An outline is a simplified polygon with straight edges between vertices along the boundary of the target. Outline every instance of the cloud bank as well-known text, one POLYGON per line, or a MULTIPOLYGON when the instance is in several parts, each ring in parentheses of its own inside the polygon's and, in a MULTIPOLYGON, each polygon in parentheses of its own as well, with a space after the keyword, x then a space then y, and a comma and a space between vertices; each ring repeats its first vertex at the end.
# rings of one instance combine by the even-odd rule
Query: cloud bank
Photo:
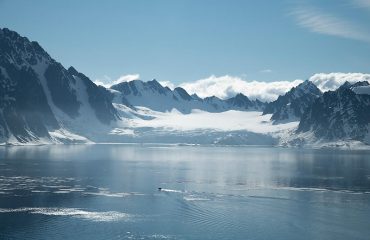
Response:
MULTIPOLYGON (((218 77, 213 75, 207 78, 198 80, 193 82, 183 83, 179 85, 189 92, 191 94, 195 93, 202 98, 212 96, 216 96, 223 99, 232 97, 239 93, 242 93, 252 99, 258 99, 262 101, 272 101, 277 99, 279 95, 283 95, 291 89, 291 88, 296 86, 303 82, 303 80, 285 81, 266 82, 260 81, 247 81, 239 77, 231 76, 227 75, 218 77)), ((321 73, 315 74, 308 79, 311 81, 323 92, 336 89, 346 82, 354 83, 360 81, 366 81, 370 82, 370 74, 360 73, 342 73, 338 72, 336 73, 321 73)))
MULTIPOLYGON (((299 79, 292 81, 277 81, 273 82, 255 81, 249 81, 241 77, 228 75, 220 76, 213 75, 209 77, 191 82, 187 82, 177 85, 169 81, 158 81, 163 86, 167 86, 172 89, 178 86, 184 88, 190 95, 195 93, 200 97, 216 96, 222 99, 226 99, 234 96, 239 93, 242 93, 252 100, 257 99, 270 102, 276 100, 279 95, 283 95, 292 88, 303 82, 304 81, 299 79)), ((360 73, 343 73, 338 72, 334 73, 319 73, 315 74, 308 79, 314 83, 323 92, 336 89, 347 81, 353 83, 360 81, 370 81, 370 74, 360 73)), ((140 78, 140 74, 132 74, 128 75, 124 75, 114 81, 106 79, 104 83, 98 80, 95 81, 96 84, 108 88, 111 86, 122 82, 136 80, 140 78)))
POLYGON ((314 75, 309 78, 310 82, 311 81, 323 92, 336 89, 347 81, 351 83, 354 83, 360 81, 369 81, 370 83, 370 74, 358 73, 319 73, 314 75))
POLYGON ((234 96, 239 93, 242 93, 247 96, 251 99, 258 99, 262 101, 272 101, 276 99, 280 95, 285 93, 302 82, 302 80, 288 81, 265 82, 257 81, 246 81, 239 77, 231 76, 227 75, 218 77, 213 75, 208 78, 202 79, 192 82, 180 84, 180 87, 184 88, 190 95, 195 93, 200 97, 216 96, 223 99, 229 98, 234 96))

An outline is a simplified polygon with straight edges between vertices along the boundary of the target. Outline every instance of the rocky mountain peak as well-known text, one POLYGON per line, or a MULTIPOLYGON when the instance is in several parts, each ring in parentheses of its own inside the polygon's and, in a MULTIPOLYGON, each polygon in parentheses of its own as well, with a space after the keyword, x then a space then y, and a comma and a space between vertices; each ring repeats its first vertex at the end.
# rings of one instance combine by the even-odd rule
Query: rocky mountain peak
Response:
POLYGON ((270 103, 268 103, 263 113, 264 114, 273 114, 271 118, 274 122, 289 121, 298 121, 307 107, 310 106, 315 99, 322 95, 321 91, 317 87, 317 86, 310 81, 306 80, 297 86, 288 91, 285 95, 279 96, 278 99, 270 103))

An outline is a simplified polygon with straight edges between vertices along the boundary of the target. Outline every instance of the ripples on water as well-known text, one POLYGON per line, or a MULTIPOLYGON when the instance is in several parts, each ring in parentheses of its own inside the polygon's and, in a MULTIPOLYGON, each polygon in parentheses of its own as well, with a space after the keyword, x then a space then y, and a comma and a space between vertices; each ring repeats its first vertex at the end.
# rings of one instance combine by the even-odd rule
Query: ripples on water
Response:
POLYGON ((367 239, 370 234, 370 163, 367 152, 339 152, 264 148, 162 147, 93 145, 89 146, 63 146, 4 148, 0 149, 0 239, 367 239))

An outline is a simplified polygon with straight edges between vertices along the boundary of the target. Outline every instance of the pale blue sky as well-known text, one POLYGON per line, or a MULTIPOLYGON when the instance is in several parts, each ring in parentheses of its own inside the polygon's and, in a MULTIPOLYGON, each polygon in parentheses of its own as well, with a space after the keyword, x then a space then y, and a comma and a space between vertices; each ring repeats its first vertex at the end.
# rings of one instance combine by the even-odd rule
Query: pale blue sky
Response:
POLYGON ((225 75, 240 76, 248 80, 271 81, 305 79, 318 72, 370 72, 370 0, 255 0, 181 0, 81 1, 69 0, 58 1, 36 0, 0 0, 0 27, 7 27, 31 39, 39 42, 52 56, 66 67, 72 65, 92 79, 104 79, 105 75, 113 80, 123 75, 138 73, 144 81, 155 78, 161 81, 169 80, 176 84, 208 77, 213 74, 218 76, 225 75))

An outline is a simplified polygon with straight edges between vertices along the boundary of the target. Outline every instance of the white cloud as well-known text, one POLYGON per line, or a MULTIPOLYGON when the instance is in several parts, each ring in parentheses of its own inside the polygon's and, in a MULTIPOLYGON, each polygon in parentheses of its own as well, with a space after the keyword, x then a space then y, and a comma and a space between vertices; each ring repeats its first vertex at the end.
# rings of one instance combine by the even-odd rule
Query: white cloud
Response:
POLYGON ((123 82, 134 81, 132 80, 137 80, 141 77, 140 76, 139 74, 130 74, 128 75, 124 75, 120 77, 115 81, 112 83, 117 84, 123 82))
POLYGON ((127 75, 120 76, 117 80, 112 81, 110 77, 106 76, 105 75, 103 79, 98 79, 93 82, 97 85, 99 85, 108 88, 112 86, 113 85, 118 84, 122 82, 126 82, 130 81, 137 80, 141 77, 140 76, 139 74, 129 74, 127 75))
MULTIPOLYGON (((349 21, 335 16, 330 14, 321 12, 315 8, 304 6, 298 8, 291 12, 291 13, 296 19, 299 26, 306 28, 313 32, 323 34, 335 36, 363 41, 370 42, 370 33, 367 28, 363 28, 349 21)), ((361 0, 357 2, 369 3, 367 2, 369 1, 361 0)))
POLYGON ((218 77, 212 75, 210 77, 193 82, 191 82, 180 84, 180 87, 183 87, 190 94, 195 93, 202 98, 210 96, 216 96, 220 98, 224 99, 235 96, 236 94, 241 93, 247 96, 251 99, 258 99, 262 101, 271 101, 275 100, 278 96, 283 94, 290 90, 293 87, 297 86, 303 80, 287 81, 266 82, 254 81, 246 81, 239 77, 231 76, 227 75, 218 77))
MULTIPOLYGON (((184 88, 190 95, 195 93, 202 98, 212 96, 216 96, 222 99, 226 99, 234 96, 239 93, 242 93, 252 99, 258 99, 262 101, 274 101, 279 95, 283 95, 291 89, 291 88, 296 86, 303 82, 303 80, 285 81, 266 82, 260 81, 247 81, 244 79, 239 77, 226 75, 224 76, 216 76, 212 75, 212 76, 192 82, 182 83, 179 86, 184 88)), ((353 83, 360 81, 370 81, 370 74, 360 73, 319 73, 313 75, 308 79, 311 81, 323 92, 336 89, 347 81, 353 83)))
POLYGON ((351 83, 354 83, 360 81, 369 81, 370 83, 370 74, 358 73, 319 73, 314 75, 309 78, 310 82, 311 81, 323 92, 336 89, 347 81, 351 83))
POLYGON ((270 69, 264 69, 259 72, 263 73, 272 73, 272 70, 270 69))
MULTIPOLYGON (((159 83, 163 86, 167 86, 172 89, 178 86, 183 87, 190 95, 195 93, 200 97, 216 96, 222 99, 226 99, 234 96, 239 93, 242 93, 253 100, 258 99, 262 101, 274 101, 279 95, 283 95, 292 88, 303 82, 303 80, 267 82, 259 81, 248 81, 241 77, 227 75, 221 76, 212 76, 192 82, 187 82, 177 85, 169 81, 160 81, 159 83)), ((370 74, 360 73, 318 73, 308 78, 323 92, 336 89, 347 81, 353 83, 360 81, 370 81, 370 74)), ((122 82, 136 80, 140 78, 140 74, 131 74, 122 76, 115 81, 111 81, 109 77, 105 76, 103 80, 95 80, 95 84, 103 86, 108 88, 113 85, 122 82)))

